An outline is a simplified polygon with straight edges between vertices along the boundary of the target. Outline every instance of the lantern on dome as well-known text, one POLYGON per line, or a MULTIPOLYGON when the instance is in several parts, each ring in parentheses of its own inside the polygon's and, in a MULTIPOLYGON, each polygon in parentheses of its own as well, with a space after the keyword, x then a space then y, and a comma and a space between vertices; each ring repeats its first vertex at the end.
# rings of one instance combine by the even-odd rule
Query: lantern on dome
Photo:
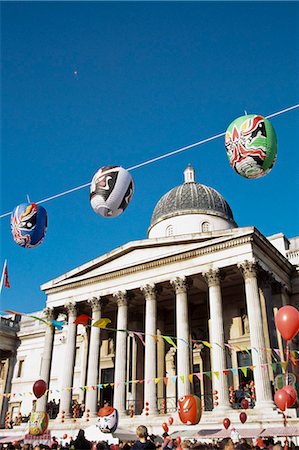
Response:
POLYGON ((229 126, 225 134, 225 145, 228 158, 232 169, 238 174, 246 178, 259 178, 270 172, 275 162, 277 155, 277 140, 275 131, 271 123, 265 118, 259 115, 251 114, 236 118, 229 126))
POLYGON ((119 166, 106 166, 99 169, 92 179, 90 190, 90 202, 95 213, 108 218, 119 216, 127 207, 132 197, 134 190, 134 183, 131 174, 123 168, 119 166))
POLYGON ((38 246, 44 239, 48 223, 47 212, 43 207, 34 203, 24 203, 17 206, 13 211, 11 215, 11 229, 14 241, 23 248, 32 248, 38 246))

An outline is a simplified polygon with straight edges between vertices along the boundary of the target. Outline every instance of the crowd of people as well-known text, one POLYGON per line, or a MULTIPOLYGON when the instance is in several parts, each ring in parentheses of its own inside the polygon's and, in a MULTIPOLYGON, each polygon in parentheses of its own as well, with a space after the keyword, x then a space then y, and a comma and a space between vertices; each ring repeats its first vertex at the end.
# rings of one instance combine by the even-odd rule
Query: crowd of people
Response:
POLYGON ((0 444, 0 450, 93 450, 291 450, 298 450, 299 446, 295 446, 292 442, 275 442, 273 438, 264 439, 258 438, 253 440, 226 438, 220 441, 207 444, 196 441, 189 441, 187 440, 179 442, 167 435, 164 435, 164 440, 153 435, 149 435, 146 425, 139 425, 136 430, 136 435, 137 439, 134 441, 121 441, 117 444, 113 444, 109 445, 106 441, 92 442, 86 439, 84 430, 80 429, 75 440, 60 442, 53 436, 49 445, 43 445, 41 444, 33 446, 30 444, 21 444, 12 442, 7 444, 0 444))

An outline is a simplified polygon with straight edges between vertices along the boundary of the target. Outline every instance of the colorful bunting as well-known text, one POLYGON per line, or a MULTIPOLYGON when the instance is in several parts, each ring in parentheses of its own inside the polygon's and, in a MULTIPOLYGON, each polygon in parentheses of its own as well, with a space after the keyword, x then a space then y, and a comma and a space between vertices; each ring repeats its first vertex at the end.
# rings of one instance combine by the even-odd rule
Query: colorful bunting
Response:
POLYGON ((92 324, 92 326, 105 329, 110 322, 111 324, 111 320, 108 318, 102 318, 98 320, 92 324))
POLYGON ((160 336, 173 347, 176 349, 177 349, 177 346, 174 342, 171 337, 162 335, 160 336))
POLYGON ((73 323, 77 325, 82 324, 80 325, 86 326, 88 325, 90 320, 92 320, 92 319, 89 315, 85 314, 82 314, 78 316, 73 323))

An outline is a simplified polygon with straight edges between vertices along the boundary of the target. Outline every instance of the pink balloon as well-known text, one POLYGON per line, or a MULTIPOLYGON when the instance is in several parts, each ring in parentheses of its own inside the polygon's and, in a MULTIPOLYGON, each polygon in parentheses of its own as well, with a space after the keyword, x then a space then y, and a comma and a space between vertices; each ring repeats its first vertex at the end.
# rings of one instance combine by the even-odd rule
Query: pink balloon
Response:
POLYGON ((276 405, 281 411, 285 411, 285 410, 288 406, 289 402, 290 404, 292 400, 289 394, 283 389, 281 389, 276 391, 274 397, 274 401, 276 405))
POLYGON ((41 379, 35 382, 33 386, 33 392, 37 399, 43 396, 46 391, 47 387, 45 381, 41 379))
POLYGON ((279 309, 275 318, 275 322, 278 329, 281 335, 285 340, 290 341, 295 337, 299 330, 299 314, 298 310, 294 307, 289 305, 285 305, 279 309))
POLYGON ((287 385, 282 388, 289 396, 290 398, 290 403, 287 404, 288 407, 291 407, 296 402, 297 398, 297 393, 294 387, 290 385, 287 385))

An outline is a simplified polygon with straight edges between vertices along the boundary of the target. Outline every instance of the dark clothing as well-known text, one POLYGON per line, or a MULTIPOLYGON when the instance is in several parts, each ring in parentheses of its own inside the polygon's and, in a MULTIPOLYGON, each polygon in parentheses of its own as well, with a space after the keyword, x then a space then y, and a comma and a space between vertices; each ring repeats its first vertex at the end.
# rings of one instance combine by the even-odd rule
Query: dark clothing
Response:
POLYGON ((88 441, 85 437, 82 437, 75 439, 72 444, 75 448, 77 450, 90 450, 92 446, 90 441, 88 441))
POLYGON ((156 449, 155 445, 152 441, 148 440, 147 441, 143 443, 139 441, 136 441, 133 445, 131 449, 134 450, 154 450, 156 449))

